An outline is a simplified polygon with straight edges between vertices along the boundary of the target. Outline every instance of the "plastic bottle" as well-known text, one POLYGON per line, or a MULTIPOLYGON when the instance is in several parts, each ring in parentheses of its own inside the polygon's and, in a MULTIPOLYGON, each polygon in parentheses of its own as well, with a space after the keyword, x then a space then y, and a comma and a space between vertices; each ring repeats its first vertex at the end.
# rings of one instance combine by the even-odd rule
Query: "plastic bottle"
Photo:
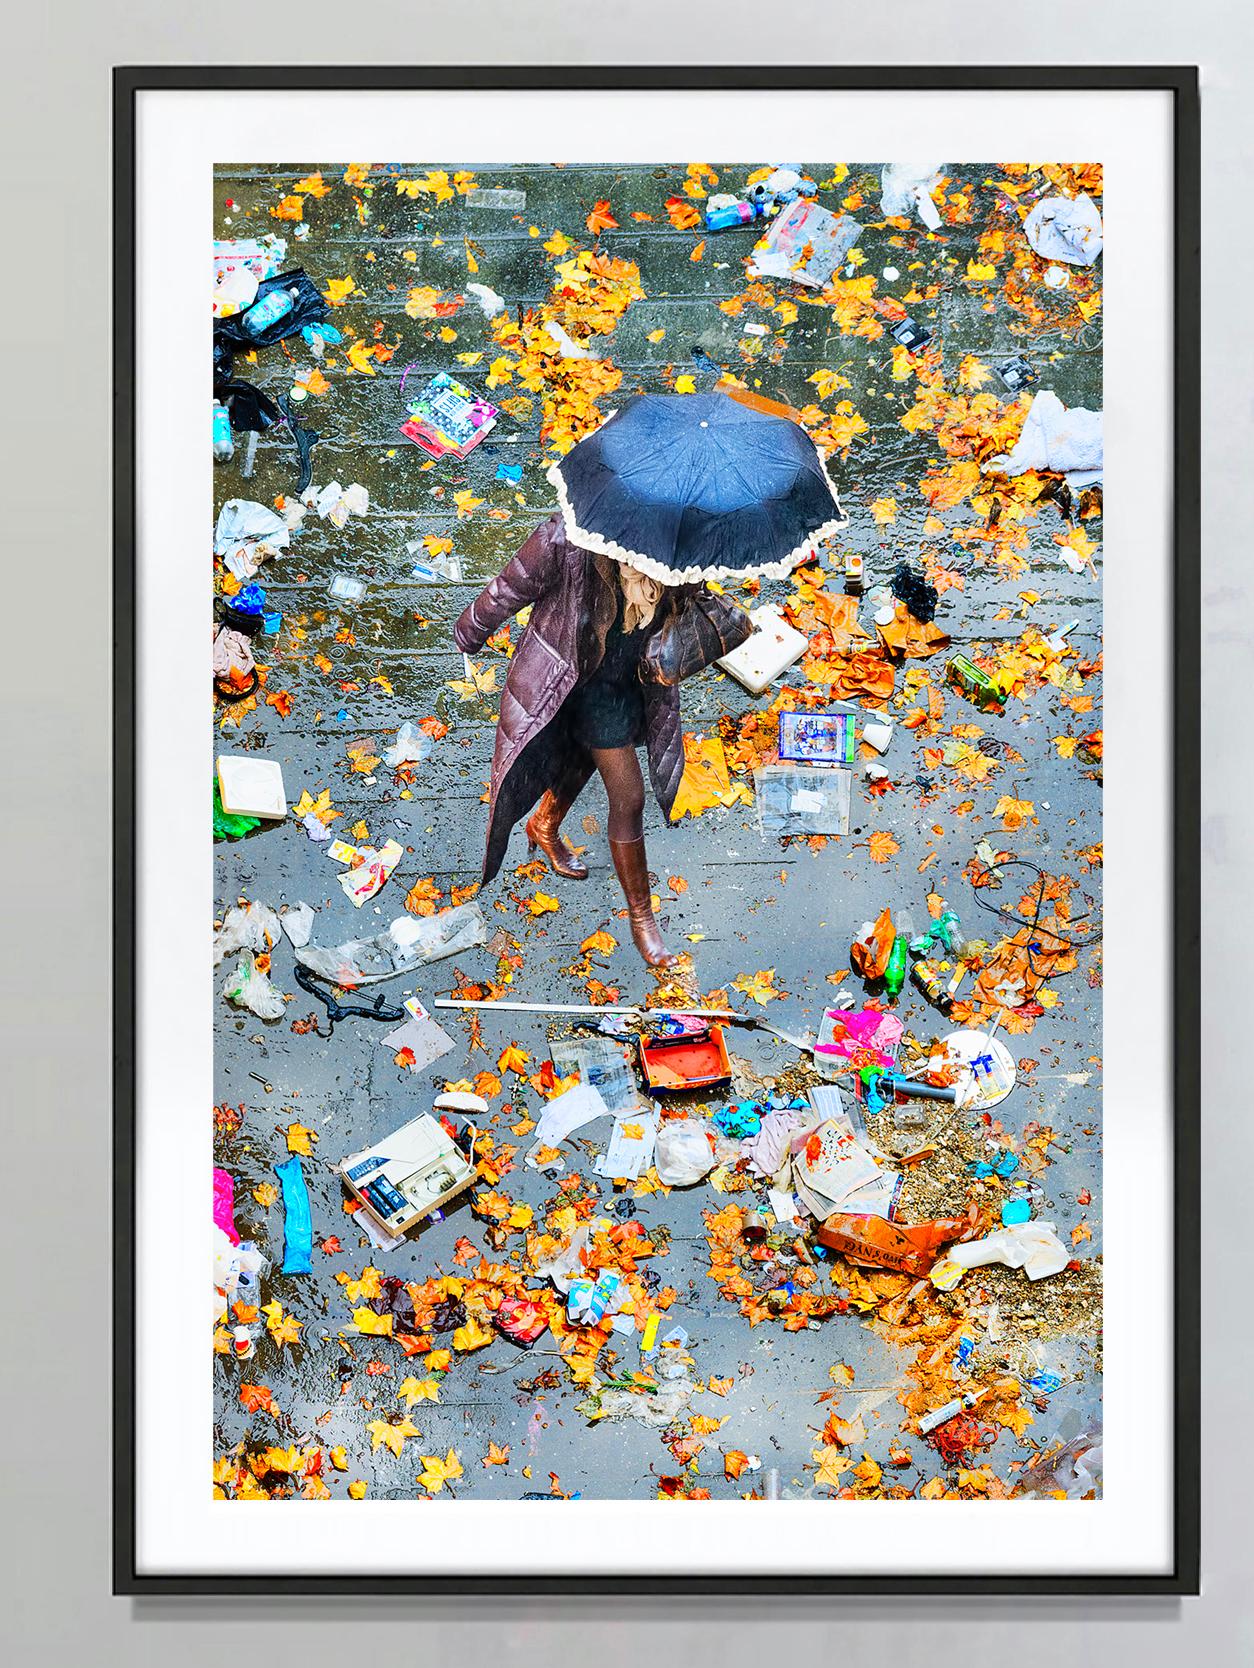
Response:
POLYGON ((754 203, 737 200, 725 203, 720 203, 706 209, 704 216, 704 222, 707 230, 715 230, 728 229, 751 223, 765 210, 754 203))
POLYGON ((947 906, 936 921, 934 931, 950 955, 957 959, 962 959, 966 942, 962 930, 961 923, 956 911, 947 906))
POLYGON ((885 989, 889 996, 894 998, 899 995, 904 985, 909 964, 909 946, 913 931, 913 922, 908 912, 902 911, 898 919, 896 932, 884 976, 885 989))
POLYGON ((299 291, 294 287, 286 290, 276 287, 255 303, 241 319, 241 326, 246 333, 255 337, 261 336, 274 324, 292 312, 299 297, 299 291))
POLYGON ((235 448, 228 408, 215 398, 213 402, 212 435, 212 446, 214 462, 219 463, 229 461, 234 454, 235 448))

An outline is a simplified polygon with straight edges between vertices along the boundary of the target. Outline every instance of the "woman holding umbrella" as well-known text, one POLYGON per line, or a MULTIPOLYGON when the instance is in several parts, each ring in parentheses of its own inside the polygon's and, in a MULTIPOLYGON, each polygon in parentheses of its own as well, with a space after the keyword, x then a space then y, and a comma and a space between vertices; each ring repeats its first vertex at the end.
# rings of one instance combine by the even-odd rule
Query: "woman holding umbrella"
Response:
POLYGON ((609 800, 609 844, 637 949, 652 967, 671 964, 654 916, 644 838, 644 784, 636 748, 646 746, 650 780, 668 818, 684 768, 678 682, 731 651, 752 633, 747 616, 704 585, 707 580, 786 574, 808 554, 812 542, 846 524, 814 443, 794 422, 759 412, 717 393, 697 396, 636 396, 550 470, 561 506, 457 620, 453 636, 462 653, 477 653, 509 617, 530 606, 530 620, 507 671, 492 765, 484 883, 499 871, 513 824, 530 810, 526 830, 532 854, 538 847, 556 874, 582 880, 589 872, 560 833, 562 820, 595 770, 601 774, 609 800))

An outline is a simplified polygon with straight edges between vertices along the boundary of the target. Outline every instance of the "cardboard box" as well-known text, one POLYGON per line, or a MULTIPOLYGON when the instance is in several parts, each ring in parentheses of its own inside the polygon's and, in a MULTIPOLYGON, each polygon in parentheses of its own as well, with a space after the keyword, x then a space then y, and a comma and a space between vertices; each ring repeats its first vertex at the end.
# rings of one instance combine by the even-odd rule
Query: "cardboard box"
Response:
POLYGON ((425 1113, 370 1148, 347 1156, 338 1167, 346 1185, 389 1235, 400 1236, 466 1190, 476 1181, 476 1170, 435 1117, 425 1113))

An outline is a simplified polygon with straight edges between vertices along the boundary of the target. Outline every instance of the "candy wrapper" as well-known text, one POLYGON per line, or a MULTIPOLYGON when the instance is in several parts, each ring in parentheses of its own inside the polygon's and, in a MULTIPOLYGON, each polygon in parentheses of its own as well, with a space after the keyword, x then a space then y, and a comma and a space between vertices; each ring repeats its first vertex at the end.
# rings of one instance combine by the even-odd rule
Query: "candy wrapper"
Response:
POLYGON ((357 847, 339 840, 333 841, 328 848, 328 856, 350 866, 338 877, 342 888, 356 908, 375 896, 392 873, 403 854, 403 848, 397 841, 390 839, 378 850, 367 846, 357 847))
POLYGON ((541 1304, 529 1298, 505 1297, 493 1317, 494 1323, 503 1336, 523 1349, 531 1349, 548 1328, 547 1313, 541 1304))

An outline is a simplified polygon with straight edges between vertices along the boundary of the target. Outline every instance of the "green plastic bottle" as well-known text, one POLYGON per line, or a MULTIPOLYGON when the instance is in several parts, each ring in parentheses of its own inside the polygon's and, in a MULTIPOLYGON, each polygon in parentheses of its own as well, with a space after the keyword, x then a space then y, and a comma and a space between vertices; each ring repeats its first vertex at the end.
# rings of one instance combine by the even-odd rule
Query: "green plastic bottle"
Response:
POLYGON ((908 912, 902 911, 895 926, 895 935, 884 976, 885 990, 890 997, 897 998, 904 986, 909 966, 909 947, 913 931, 913 922, 908 912))

